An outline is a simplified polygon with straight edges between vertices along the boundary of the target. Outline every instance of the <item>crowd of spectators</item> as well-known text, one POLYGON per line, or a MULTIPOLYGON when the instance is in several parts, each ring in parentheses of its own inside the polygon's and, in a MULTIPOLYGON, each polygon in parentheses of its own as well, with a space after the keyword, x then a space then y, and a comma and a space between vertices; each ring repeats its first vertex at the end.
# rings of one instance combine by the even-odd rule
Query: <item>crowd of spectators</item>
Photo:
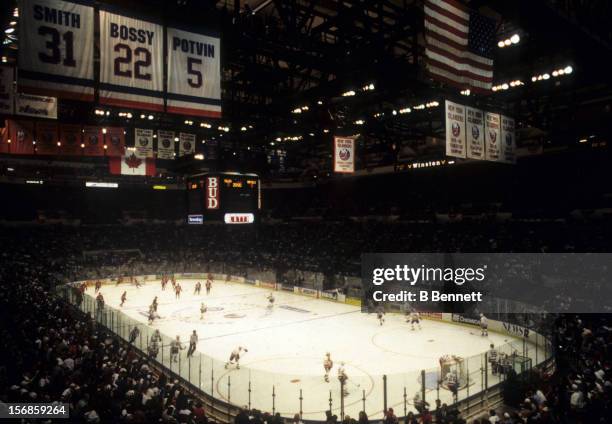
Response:
MULTIPOLYGON (((75 422, 210 422, 204 407, 177 382, 159 372, 137 351, 50 294, 54 285, 77 278, 93 268, 130 266, 161 267, 183 263, 203 267, 211 261, 237 262, 264 267, 301 267, 323 272, 344 270, 351 273, 359 259, 357 254, 366 251, 604 251, 610 230, 607 223, 561 228, 562 224, 502 224, 471 228, 463 225, 425 226, 391 224, 313 223, 231 228, 224 226, 180 227, 171 226, 107 227, 86 227, 36 226, 4 228, 0 240, 3 266, 0 270, 0 339, 4 345, 0 352, 0 400, 7 402, 68 402, 75 422)), ((559 370, 553 377, 541 378, 526 390, 526 399, 513 405, 514 409, 491 412, 490 416, 474 421, 480 424, 606 422, 602 417, 610 417, 610 326, 606 317, 586 319, 568 315, 556 323, 559 370)), ((453 407, 438 405, 417 418, 407 416, 406 423, 425 422, 457 423, 464 422, 453 407)), ((280 424, 281 418, 257 411, 243 411, 236 419, 236 424, 280 424)), ((365 424, 370 421, 364 414, 355 419, 346 416, 343 424, 365 424)), ((395 424, 398 420, 391 409, 382 418, 385 424, 395 424)), ((327 424, 335 424, 339 418, 329 414, 327 424)), ((299 415, 292 422, 299 423, 299 415)))

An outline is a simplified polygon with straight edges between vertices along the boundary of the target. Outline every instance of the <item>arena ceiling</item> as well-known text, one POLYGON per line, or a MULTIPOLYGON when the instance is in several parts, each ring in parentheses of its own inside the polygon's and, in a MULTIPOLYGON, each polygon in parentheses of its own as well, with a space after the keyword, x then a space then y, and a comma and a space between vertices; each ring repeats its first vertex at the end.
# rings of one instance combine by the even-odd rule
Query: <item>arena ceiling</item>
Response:
MULTIPOLYGON (((236 148, 267 148, 280 145, 306 160, 329 153, 332 134, 362 134, 362 143, 389 148, 399 143, 422 145, 426 139, 443 134, 441 107, 428 108, 421 113, 399 114, 400 108, 433 102, 442 103, 445 98, 462 99, 457 89, 445 86, 428 78, 423 65, 423 0, 342 1, 334 0, 249 0, 219 1, 183 0, 105 0, 163 20, 183 22, 218 31, 222 39, 222 81, 224 118, 219 125, 230 125, 231 132, 225 136, 233 141, 236 148), (351 91, 357 92, 355 96, 342 96, 351 91)), ((595 130, 609 119, 612 95, 608 65, 612 56, 612 6, 607 2, 496 1, 475 0, 467 2, 469 7, 497 19, 499 40, 519 33, 522 41, 509 49, 497 49, 495 57, 495 81, 501 83, 518 79, 526 81, 524 86, 480 96, 470 96, 466 102, 503 111, 518 117, 519 134, 537 135, 542 143, 565 145, 595 130), (571 65, 575 71, 571 76, 540 84, 529 84, 532 75, 571 65), (568 121, 574 124, 568 134, 568 121)), ((94 105, 89 108, 67 104, 63 111, 74 119, 92 121, 94 105)), ((11 20, 16 2, 9 1, 0 6, 5 29, 11 20)), ((5 37, 1 54, 14 61, 18 41, 9 43, 5 37)), ((184 122, 173 117, 159 116, 161 125, 181 126, 184 122)), ((214 124, 208 136, 214 136, 218 128, 214 124)))

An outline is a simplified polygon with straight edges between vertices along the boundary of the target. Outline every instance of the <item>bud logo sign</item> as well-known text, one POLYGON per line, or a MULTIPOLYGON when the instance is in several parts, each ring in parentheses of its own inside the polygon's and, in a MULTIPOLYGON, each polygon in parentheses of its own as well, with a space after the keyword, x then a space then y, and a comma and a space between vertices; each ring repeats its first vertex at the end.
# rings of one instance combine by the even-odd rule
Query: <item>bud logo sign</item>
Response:
POLYGON ((219 209, 219 177, 206 177, 206 209, 219 209))

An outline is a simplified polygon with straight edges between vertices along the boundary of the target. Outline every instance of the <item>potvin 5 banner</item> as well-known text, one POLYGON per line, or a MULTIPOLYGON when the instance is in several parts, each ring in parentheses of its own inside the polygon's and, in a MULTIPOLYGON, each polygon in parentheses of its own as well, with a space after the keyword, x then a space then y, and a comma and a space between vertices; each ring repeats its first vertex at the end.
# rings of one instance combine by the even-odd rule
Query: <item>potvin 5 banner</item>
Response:
POLYGON ((209 117, 221 117, 220 53, 220 39, 216 37, 182 30, 177 28, 167 27, 168 68, 167 85, 167 112, 180 114, 209 117))

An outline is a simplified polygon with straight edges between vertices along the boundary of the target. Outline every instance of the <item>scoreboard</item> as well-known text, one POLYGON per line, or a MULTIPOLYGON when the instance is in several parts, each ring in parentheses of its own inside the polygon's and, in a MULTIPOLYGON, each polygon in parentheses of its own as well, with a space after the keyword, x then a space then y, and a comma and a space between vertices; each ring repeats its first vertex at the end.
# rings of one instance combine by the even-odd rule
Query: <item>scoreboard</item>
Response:
POLYGON ((187 222, 191 224, 199 224, 207 222, 221 221, 227 224, 250 224, 256 221, 261 204, 261 191, 259 175, 254 174, 246 174, 225 172, 223 173, 205 173, 192 176, 187 179, 187 222))

